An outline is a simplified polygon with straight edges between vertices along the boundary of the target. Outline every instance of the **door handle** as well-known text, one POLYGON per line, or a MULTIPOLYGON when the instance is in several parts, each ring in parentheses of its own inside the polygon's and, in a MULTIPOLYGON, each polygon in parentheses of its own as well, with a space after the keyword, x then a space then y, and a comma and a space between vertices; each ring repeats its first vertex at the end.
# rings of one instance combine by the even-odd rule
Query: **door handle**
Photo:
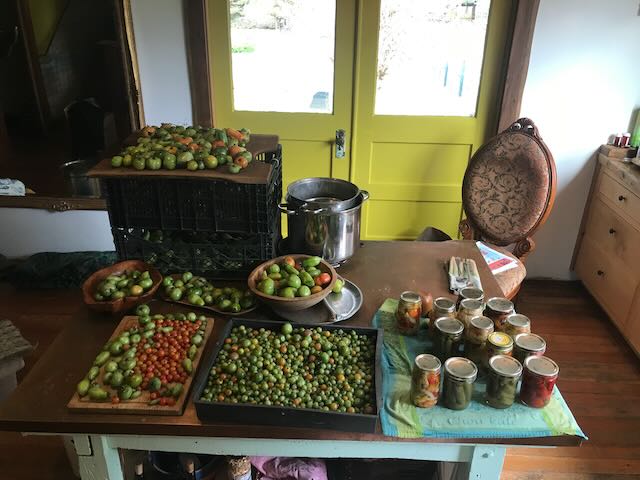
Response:
POLYGON ((614 228, 610 228, 609 230, 609 234, 611 235, 615 235, 617 233, 615 229, 614 228))
POLYGON ((337 129, 335 133, 335 158, 345 158, 345 129, 337 129))

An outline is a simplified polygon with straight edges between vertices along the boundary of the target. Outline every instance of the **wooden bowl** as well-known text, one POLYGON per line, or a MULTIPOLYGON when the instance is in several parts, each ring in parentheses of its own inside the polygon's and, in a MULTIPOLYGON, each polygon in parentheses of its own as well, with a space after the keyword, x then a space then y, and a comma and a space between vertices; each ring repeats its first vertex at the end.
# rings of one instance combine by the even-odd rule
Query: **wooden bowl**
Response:
POLYGON ((271 295, 267 295, 257 289, 257 285, 260 281, 262 272, 274 263, 281 264, 285 257, 292 257, 298 265, 302 260, 312 257, 310 255, 298 254, 289 254, 291 255, 281 256, 268 261, 260 265, 252 271, 248 278, 248 286, 252 293, 264 303, 276 307, 277 309, 289 311, 297 311, 306 309, 315 305, 324 299, 331 291, 337 278, 337 274, 334 268, 330 264, 322 259, 317 268, 324 273, 329 273, 331 277, 331 283, 321 291, 306 297, 285 298, 271 295))
POLYGON ((141 260, 127 260, 110 266, 94 272, 84 283, 82 287, 83 299, 88 308, 97 311, 108 312, 114 314, 126 311, 140 304, 145 303, 151 300, 162 282, 162 275, 155 269, 141 260), (110 275, 119 275, 126 271, 130 270, 149 271, 153 284, 151 288, 142 295, 138 296, 129 296, 119 299, 107 301, 96 301, 93 296, 98 284, 110 275))

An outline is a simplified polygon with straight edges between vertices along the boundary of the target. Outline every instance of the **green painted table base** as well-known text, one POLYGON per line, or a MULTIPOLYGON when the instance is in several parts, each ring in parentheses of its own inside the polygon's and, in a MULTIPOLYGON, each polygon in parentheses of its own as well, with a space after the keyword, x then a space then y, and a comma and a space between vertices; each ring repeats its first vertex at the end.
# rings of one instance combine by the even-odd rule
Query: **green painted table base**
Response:
POLYGON ((124 480, 118 449, 147 450, 222 455, 276 456, 329 458, 390 458, 466 463, 466 468, 458 468, 453 478, 458 479, 483 480, 499 480, 506 449, 504 445, 487 445, 411 442, 302 440, 200 437, 135 436, 129 435, 78 435, 73 436, 78 455, 82 480, 124 480))

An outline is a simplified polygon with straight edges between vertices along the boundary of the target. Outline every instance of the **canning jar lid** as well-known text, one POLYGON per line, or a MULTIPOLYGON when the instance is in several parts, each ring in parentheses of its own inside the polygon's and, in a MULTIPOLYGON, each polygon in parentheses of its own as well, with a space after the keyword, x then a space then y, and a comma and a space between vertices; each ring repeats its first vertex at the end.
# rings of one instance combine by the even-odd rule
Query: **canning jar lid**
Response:
POLYGON ((478 370, 474 362, 466 358, 460 357, 451 357, 445 361, 444 366, 445 372, 450 376, 460 380, 473 382, 477 377, 478 370))
POLYGON ((493 321, 489 317, 483 316, 475 316, 469 321, 470 325, 477 329, 482 330, 486 330, 493 331, 494 327, 493 321))
POLYGON ((482 310, 483 306, 483 305, 482 301, 475 299, 470 298, 466 298, 462 300, 460 304, 460 308, 466 310, 482 310))
POLYGON ((523 368, 519 361, 511 356, 503 355, 495 355, 490 358, 489 363, 490 368, 495 372, 503 376, 510 377, 519 377, 522 373, 523 368))
POLYGON ((530 327, 531 323, 529 318, 527 316, 517 313, 513 313, 507 317, 506 322, 511 325, 515 327, 522 328, 530 327))
POLYGON ((491 297, 487 302, 487 306, 489 309, 499 313, 510 313, 514 311, 514 305, 511 301, 506 298, 500 297, 491 297))
POLYGON ((419 294, 415 292, 411 291, 405 291, 401 293, 400 298, 403 302, 412 303, 414 303, 421 302, 421 298, 419 294))
POLYGON ((435 328, 446 334, 453 335, 457 335, 462 333, 464 329, 463 323, 457 319, 450 317, 440 317, 435 320, 435 328))
POLYGON ((502 348, 508 348, 513 346, 513 342, 512 338, 508 335, 504 333, 500 332, 492 332, 488 337, 487 341, 497 347, 502 348))
POLYGON ((559 367, 554 361, 547 357, 543 356, 530 356, 524 360, 525 368, 534 373, 538 375, 543 376, 553 377, 558 375, 559 371, 559 367))
POLYGON ((439 359, 435 356, 431 354, 421 354, 415 357, 415 364, 418 369, 425 371, 429 371, 438 372, 441 368, 441 363, 439 359))
POLYGON ((455 302, 454 302, 450 299, 446 297, 439 297, 435 299, 433 303, 433 307, 436 308, 450 312, 455 311, 455 302))
POLYGON ((521 333, 515 337, 515 345, 520 348, 527 351, 534 352, 542 351, 546 350, 546 342, 543 338, 538 335, 530 333, 521 333))
POLYGON ((469 299, 482 300, 484 297, 484 293, 481 289, 473 287, 466 287, 460 290, 460 296, 464 299, 469 299))

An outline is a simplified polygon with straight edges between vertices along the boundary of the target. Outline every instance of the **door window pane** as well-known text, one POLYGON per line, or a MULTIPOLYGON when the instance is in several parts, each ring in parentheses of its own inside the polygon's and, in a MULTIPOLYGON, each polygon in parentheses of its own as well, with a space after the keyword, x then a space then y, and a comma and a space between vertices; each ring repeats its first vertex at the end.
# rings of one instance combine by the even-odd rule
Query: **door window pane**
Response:
POLYGON ((471 116, 475 115, 485 42, 490 0, 381 0, 375 109, 375 115, 390 115, 471 116))
POLYGON ((335 0, 230 0, 230 7, 233 85, 234 110, 255 111, 333 113, 334 56, 335 46, 335 0))

